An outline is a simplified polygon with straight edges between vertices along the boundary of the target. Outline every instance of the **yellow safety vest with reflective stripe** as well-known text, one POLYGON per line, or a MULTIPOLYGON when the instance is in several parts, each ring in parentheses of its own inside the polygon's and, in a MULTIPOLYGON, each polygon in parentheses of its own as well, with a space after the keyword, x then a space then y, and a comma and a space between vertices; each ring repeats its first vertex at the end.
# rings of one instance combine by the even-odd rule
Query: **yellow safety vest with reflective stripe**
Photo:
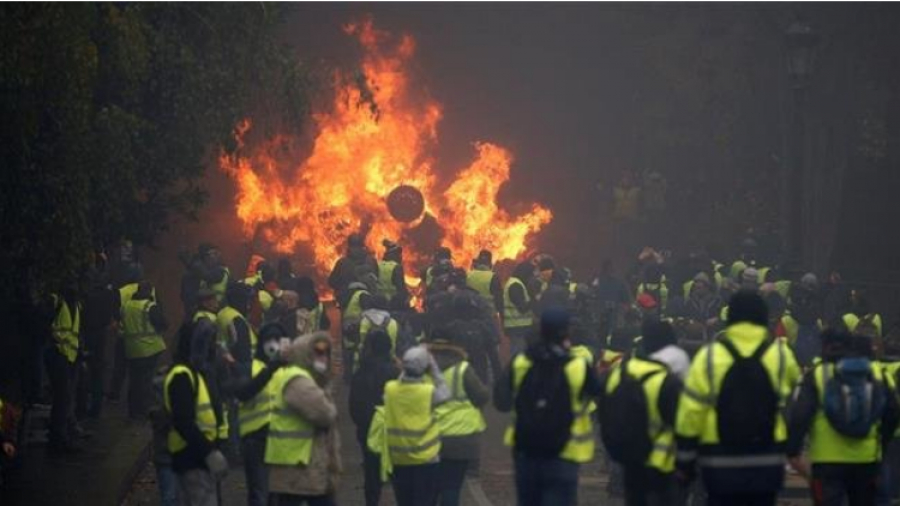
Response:
POLYGON ((139 287, 139 283, 129 283, 119 288, 120 304, 123 305, 128 301, 130 301, 133 296, 137 291, 139 287))
MULTIPOLYGON (((584 345, 577 345, 570 348, 570 354, 574 357, 582 358, 587 361, 587 363, 593 367, 595 363, 593 351, 588 347, 584 345)), ((588 412, 592 413, 596 411, 597 407, 595 401, 590 401, 588 404, 588 412)))
POLYGON ((393 282, 393 276, 395 270, 399 264, 395 261, 383 260, 378 263, 378 277, 377 286, 378 292, 389 300, 394 298, 397 293, 397 289, 393 282))
POLYGON ((363 294, 369 295, 368 290, 358 290, 352 294, 342 314, 342 319, 347 322, 358 322, 361 318, 363 310, 360 304, 360 299, 363 294))
POLYGON ((675 470, 676 448, 674 434, 674 428, 665 424, 662 419, 659 409, 659 399, 664 381, 668 373, 666 366, 657 363, 633 358, 623 363, 624 367, 616 367, 610 374, 606 387, 607 395, 612 394, 621 382, 621 374, 625 373, 634 378, 638 379, 655 372, 661 372, 650 377, 642 384, 646 398, 648 411, 649 432, 648 436, 654 444, 645 465, 665 473, 669 473, 675 470))
POLYGON ((481 411, 473 405, 467 395, 464 385, 464 376, 469 366, 468 362, 463 361, 450 367, 443 371, 443 377, 451 392, 451 399, 440 405, 435 410, 441 436, 466 436, 486 431, 486 423, 481 411))
MULTIPOLYGON (((595 443, 593 428, 589 411, 589 402, 582 399, 581 392, 585 383, 588 371, 588 364, 582 357, 572 357, 564 368, 570 389, 571 406, 574 416, 569 440, 560 455, 562 459, 578 463, 586 463, 593 459, 595 443)), ((526 375, 532 366, 532 361, 524 354, 518 354, 513 361, 512 368, 514 397, 526 375)), ((506 430, 505 443, 509 446, 515 446, 515 424, 513 420, 506 430)))
POLYGON ((774 283, 776 292, 788 303, 790 299, 789 295, 792 284, 790 280, 779 280, 774 283))
MULTIPOLYGON (((701 456, 700 464, 715 467, 720 465, 731 467, 783 465, 784 455, 779 453, 748 455, 713 455, 715 449, 705 453, 704 448, 711 449, 719 446, 718 416, 716 410, 717 394, 728 371, 734 362, 729 352, 717 341, 698 351, 693 360, 678 406, 676 426, 676 434, 680 437, 699 440, 701 456)), ((780 401, 781 409, 775 415, 774 443, 783 443, 787 438, 787 426, 782 411, 800 377, 800 369, 792 353, 783 340, 775 340, 761 357, 761 363, 768 373, 780 401)), ((723 339, 729 339, 742 356, 750 356, 769 337, 767 328, 747 322, 742 322, 730 326, 725 331, 723 339)))
POLYGON ((313 381, 311 374, 300 366, 292 365, 278 370, 270 381, 275 387, 275 400, 266 444, 265 461, 268 464, 295 466, 299 464, 308 465, 311 458, 315 431, 315 427, 298 413, 288 406, 284 398, 284 390, 289 383, 296 378, 303 377, 313 381))
POLYGON ((216 313, 204 310, 198 310, 193 314, 192 322, 195 323, 204 318, 208 319, 212 324, 217 324, 217 317, 216 313))
POLYGON ((441 448, 440 431, 432 405, 432 398, 435 386, 424 380, 414 382, 391 380, 385 384, 384 397, 385 424, 390 461, 395 465, 418 465, 436 462, 441 448))
POLYGON ((240 312, 229 306, 225 306, 218 314, 216 320, 218 331, 218 339, 221 344, 227 346, 234 345, 231 341, 233 335, 231 332, 234 327, 234 321, 238 319, 244 321, 248 329, 250 342, 250 349, 255 351, 257 344, 257 337, 252 326, 240 312))
MULTIPOLYGON (((242 437, 262 429, 270 423, 276 393, 274 380, 272 378, 253 398, 246 402, 241 402, 238 409, 239 431, 240 436, 242 437)), ((254 378, 260 374, 266 367, 265 363, 258 359, 254 359, 252 365, 251 373, 254 378)))
POLYGON ((493 295, 491 292, 491 286, 495 273, 490 270, 473 269, 468 272, 466 278, 466 283, 468 287, 476 291, 489 306, 492 311, 496 311, 493 295))
POLYGON ((521 286, 526 302, 530 302, 530 298, 527 289, 522 281, 516 278, 510 278, 507 282, 504 289, 504 303, 503 320, 504 328, 517 328, 530 327, 533 322, 533 318, 531 312, 520 312, 510 298, 510 288, 515 285, 521 286))
POLYGON ((122 305, 122 331, 126 357, 130 359, 135 358, 143 358, 155 355, 165 350, 166 346, 162 337, 152 326, 149 315, 150 311, 157 304, 152 300, 138 300, 132 299, 122 305))
POLYGON ((869 319, 877 331, 878 337, 882 337, 882 320, 880 314, 872 313, 861 318, 851 312, 842 317, 843 322, 851 333, 855 332, 858 326, 862 320, 869 319))
POLYGON ((76 362, 79 346, 80 324, 80 305, 76 303, 74 309, 62 298, 56 295, 52 295, 52 299, 57 309, 56 316, 52 324, 52 332, 54 344, 59 353, 66 357, 68 362, 72 363, 76 362))
MULTIPOLYGON (((854 438, 843 435, 834 429, 828 420, 823 408, 824 404, 825 387, 829 379, 833 376, 835 365, 831 363, 823 363, 815 366, 814 374, 818 397, 818 408, 810 431, 809 452, 810 461, 815 464, 864 464, 880 462, 882 457, 882 452, 880 440, 880 420, 872 426, 868 435, 864 438, 854 438)), ((881 382, 884 378, 882 368, 873 362, 872 371, 874 380, 881 382)))
MULTIPOLYGON (((187 374, 195 391, 195 423, 208 441, 212 442, 216 440, 218 426, 215 412, 213 408, 207 386, 203 376, 195 373, 185 365, 176 365, 167 374, 164 384, 164 402, 167 413, 171 416, 172 410, 169 390, 171 382, 177 374, 187 374)), ((168 451, 174 454, 187 447, 187 443, 175 429, 171 428, 168 433, 167 440, 168 451)))

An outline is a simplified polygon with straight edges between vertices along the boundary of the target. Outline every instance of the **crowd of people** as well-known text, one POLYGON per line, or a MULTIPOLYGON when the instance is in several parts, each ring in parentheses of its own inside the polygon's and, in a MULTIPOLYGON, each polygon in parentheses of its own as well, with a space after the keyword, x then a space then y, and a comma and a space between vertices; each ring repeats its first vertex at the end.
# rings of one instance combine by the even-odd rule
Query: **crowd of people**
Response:
MULTIPOLYGON (((181 295, 185 318, 175 334, 171 363, 163 364, 168 323, 153 287, 136 261, 127 262, 114 277, 100 260, 90 274, 84 295, 75 290, 49 296, 41 307, 52 335, 43 357, 52 395, 49 438, 52 453, 78 452, 79 419, 99 415, 104 400, 116 399, 127 376, 127 413, 136 422, 152 420, 154 459, 162 505, 217 505, 221 480, 238 461, 243 465, 248 505, 334 504, 342 467, 337 416, 346 411, 355 426, 367 506, 380 504, 383 484, 391 483, 398 506, 458 505, 465 477, 478 474, 488 404, 510 415, 503 442, 511 447, 519 505, 575 505, 581 465, 602 454, 610 474, 608 494, 623 496, 627 505, 754 505, 774 504, 789 471, 807 478, 815 505, 890 505, 900 501, 900 445, 892 444, 900 417, 896 383, 900 362, 900 333, 885 324, 862 290, 847 289, 835 274, 822 284, 813 272, 791 277, 757 259, 754 240, 745 240, 735 261, 721 264, 700 251, 680 258, 646 247, 623 279, 606 260, 597 275, 580 283, 550 255, 537 255, 508 269, 495 265, 490 251, 481 251, 467 268, 454 264, 452 251, 440 247, 419 274, 420 286, 409 286, 401 245, 385 239, 380 260, 368 249, 363 235, 350 235, 346 251, 327 280, 338 310, 329 312, 312 278, 295 274, 287 258, 274 264, 255 254, 243 276, 235 276, 211 243, 185 256, 181 295), (112 336, 115 350, 111 384, 104 388, 103 350, 112 336), (336 402, 336 385, 347 389, 348 410, 336 402)), ((5 456, 15 455, 15 439, 0 433, 5 456)))

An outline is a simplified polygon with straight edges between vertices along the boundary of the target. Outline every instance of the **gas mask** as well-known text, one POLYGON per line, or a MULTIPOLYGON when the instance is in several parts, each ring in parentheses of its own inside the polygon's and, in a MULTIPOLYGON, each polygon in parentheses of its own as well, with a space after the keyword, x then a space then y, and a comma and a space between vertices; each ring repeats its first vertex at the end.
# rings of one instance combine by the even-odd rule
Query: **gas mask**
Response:
POLYGON ((314 345, 313 366, 314 371, 320 374, 324 374, 328 372, 330 359, 330 350, 327 341, 319 341, 314 345))
POLYGON ((270 339, 263 344, 263 352, 267 360, 271 362, 279 358, 282 349, 280 341, 275 339, 270 339))

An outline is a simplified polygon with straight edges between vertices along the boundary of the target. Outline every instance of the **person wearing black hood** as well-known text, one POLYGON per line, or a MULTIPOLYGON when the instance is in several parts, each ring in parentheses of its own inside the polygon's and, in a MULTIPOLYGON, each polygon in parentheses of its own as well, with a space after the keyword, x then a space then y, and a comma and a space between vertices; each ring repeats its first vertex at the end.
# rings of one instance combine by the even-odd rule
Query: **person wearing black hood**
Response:
POLYGON ((570 316, 564 309, 552 308, 541 314, 540 341, 514 357, 511 364, 494 386, 494 404, 500 412, 514 411, 513 421, 507 432, 506 443, 513 446, 518 504, 524 506, 574 506, 577 502, 578 476, 580 465, 591 460, 594 452, 593 428, 587 404, 602 392, 602 385, 590 365, 582 358, 572 356, 569 351, 570 316))
POLYGON ((340 294, 347 290, 348 286, 352 283, 359 280, 361 273, 378 273, 378 266, 374 257, 365 245, 365 239, 362 234, 356 233, 350 235, 347 240, 347 254, 338 260, 328 278, 328 284, 336 294, 340 294))
POLYGON ((384 387, 387 382, 395 379, 399 376, 400 370, 392 352, 392 340, 384 329, 374 329, 369 333, 363 346, 359 367, 352 377, 349 393, 349 408, 350 416, 356 428, 356 437, 363 455, 365 506, 378 506, 382 489, 382 482, 380 478, 380 456, 369 449, 367 445, 367 437, 376 406, 381 405, 384 394, 384 387))
POLYGON ((172 424, 168 438, 168 449, 172 456, 172 466, 178 478, 182 503, 187 506, 214 506, 218 503, 217 484, 227 473, 228 465, 224 456, 216 447, 217 434, 223 419, 214 378, 217 350, 215 325, 205 320, 201 320, 194 324, 184 324, 179 331, 179 343, 174 365, 167 375, 164 385, 164 403, 172 424))
POLYGON ((533 280, 533 266, 527 262, 522 262, 516 266, 504 288, 504 301, 502 315, 504 333, 509 341, 510 357, 514 356, 524 350, 532 332, 533 320, 531 308, 531 299, 527 287, 533 280))
POLYGON ((279 355, 281 338, 287 339, 287 332, 279 324, 266 324, 261 328, 250 375, 240 375, 225 387, 239 402, 238 418, 241 443, 241 454, 243 458, 249 506, 265 506, 268 502, 268 469, 264 461, 266 443, 276 390, 276 386, 271 379, 274 373, 284 364, 279 355))

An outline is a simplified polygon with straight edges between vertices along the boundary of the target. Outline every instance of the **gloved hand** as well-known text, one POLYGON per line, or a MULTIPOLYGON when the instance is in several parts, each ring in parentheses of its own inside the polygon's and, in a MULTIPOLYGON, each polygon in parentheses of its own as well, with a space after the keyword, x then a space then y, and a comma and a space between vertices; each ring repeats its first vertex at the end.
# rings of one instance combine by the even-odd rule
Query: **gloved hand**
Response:
POLYGON ((210 452, 205 458, 205 464, 215 480, 220 481, 226 477, 228 473, 228 462, 222 452, 217 449, 210 452))

